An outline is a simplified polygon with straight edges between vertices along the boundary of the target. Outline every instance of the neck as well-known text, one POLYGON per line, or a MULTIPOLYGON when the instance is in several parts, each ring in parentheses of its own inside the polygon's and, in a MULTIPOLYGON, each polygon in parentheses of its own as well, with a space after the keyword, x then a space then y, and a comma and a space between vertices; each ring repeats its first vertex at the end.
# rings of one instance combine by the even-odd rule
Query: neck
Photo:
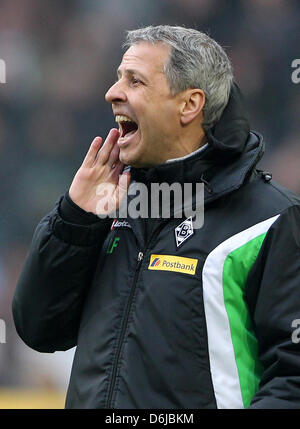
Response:
MULTIPOLYGON (((178 139, 176 146, 175 146, 173 151, 169 154, 168 159, 174 159, 186 157, 188 156, 197 150, 203 147, 206 143, 206 136, 202 129, 199 137, 199 130, 198 128, 197 136, 191 135, 191 133, 188 134, 190 135, 186 135, 183 137, 178 139)), ((166 159, 165 162, 167 161, 166 159)))
POLYGON ((199 153, 204 149, 205 149, 208 144, 206 141, 204 144, 199 147, 199 148, 192 152, 182 157, 175 158, 171 158, 166 161, 166 163, 175 162, 179 161, 184 160, 192 156, 197 153, 199 153))

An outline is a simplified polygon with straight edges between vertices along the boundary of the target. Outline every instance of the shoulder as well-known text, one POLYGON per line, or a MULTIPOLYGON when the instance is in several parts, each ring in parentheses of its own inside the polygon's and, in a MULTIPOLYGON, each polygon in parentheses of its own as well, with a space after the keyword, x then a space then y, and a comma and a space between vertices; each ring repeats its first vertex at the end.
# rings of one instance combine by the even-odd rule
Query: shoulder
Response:
POLYGON ((274 214, 280 214, 293 207, 300 207, 300 197, 290 190, 286 188, 279 183, 272 179, 271 174, 259 170, 255 170, 250 180, 241 187, 240 192, 241 198, 244 199, 249 209, 253 209, 259 212, 266 213, 266 216, 270 216, 274 214))

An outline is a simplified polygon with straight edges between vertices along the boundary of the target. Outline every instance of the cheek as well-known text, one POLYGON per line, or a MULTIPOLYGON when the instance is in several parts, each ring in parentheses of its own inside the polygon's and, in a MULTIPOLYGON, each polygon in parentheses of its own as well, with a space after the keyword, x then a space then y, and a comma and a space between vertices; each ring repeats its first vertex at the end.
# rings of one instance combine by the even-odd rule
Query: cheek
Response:
POLYGON ((165 137, 172 134, 176 128, 178 121, 177 113, 175 104, 171 101, 163 94, 165 96, 149 96, 146 92, 143 95, 143 103, 136 103, 136 111, 140 119, 140 131, 143 139, 147 139, 147 137, 165 137))
POLYGON ((159 129, 161 133, 165 130, 169 129, 172 123, 174 123, 174 113, 168 109, 163 106, 163 108, 161 107, 161 103, 158 102, 152 109, 148 112, 147 119, 145 122, 145 127, 152 133, 156 133, 159 129))

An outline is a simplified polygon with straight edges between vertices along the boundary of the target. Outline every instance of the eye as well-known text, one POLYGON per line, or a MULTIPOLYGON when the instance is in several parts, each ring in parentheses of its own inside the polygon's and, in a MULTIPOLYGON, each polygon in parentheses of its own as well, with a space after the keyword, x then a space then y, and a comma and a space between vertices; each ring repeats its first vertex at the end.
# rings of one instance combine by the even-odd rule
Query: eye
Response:
POLYGON ((138 85, 143 83, 141 80, 135 77, 132 77, 131 81, 133 85, 137 86, 138 85))

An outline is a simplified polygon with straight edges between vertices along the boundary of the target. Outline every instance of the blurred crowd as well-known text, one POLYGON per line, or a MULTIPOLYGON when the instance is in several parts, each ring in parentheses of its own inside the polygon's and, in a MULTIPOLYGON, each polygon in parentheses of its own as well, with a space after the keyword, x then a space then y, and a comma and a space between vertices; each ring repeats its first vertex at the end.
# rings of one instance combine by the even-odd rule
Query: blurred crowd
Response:
POLYGON ((300 194, 300 148, 299 144, 300 86, 292 82, 292 61, 299 56, 300 0, 65 0, 0 0, 0 58, 6 61, 6 84, 0 84, 0 153, 1 157, 0 180, 1 191, 0 212, 0 317, 6 324, 6 343, 0 345, 0 386, 50 387, 64 389, 68 380, 73 351, 44 355, 30 350, 17 336, 11 316, 11 302, 14 290, 34 229, 41 218, 52 208, 56 201, 68 188, 94 136, 99 135, 105 137, 109 129, 115 125, 110 106, 104 100, 104 93, 114 81, 122 52, 121 46, 126 30, 153 24, 183 25, 205 31, 225 48, 233 63, 236 79, 243 91, 248 105, 252 128, 263 134, 266 144, 266 156, 259 167, 271 170, 275 179, 300 194))

